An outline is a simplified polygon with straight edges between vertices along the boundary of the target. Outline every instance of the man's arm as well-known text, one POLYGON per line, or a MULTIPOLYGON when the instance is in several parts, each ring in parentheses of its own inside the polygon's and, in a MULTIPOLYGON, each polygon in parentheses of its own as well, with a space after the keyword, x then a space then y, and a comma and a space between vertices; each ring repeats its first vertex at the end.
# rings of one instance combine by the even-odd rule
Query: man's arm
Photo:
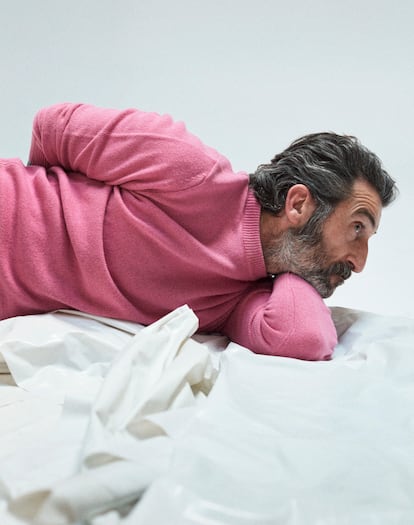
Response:
POLYGON ((315 289, 308 283, 294 274, 283 274, 276 278, 270 295, 268 284, 260 285, 242 299, 228 320, 223 331, 235 342, 250 349, 256 353, 290 357, 309 360, 322 360, 329 359, 337 342, 337 334, 329 310, 315 289))
POLYGON ((91 178, 113 185, 121 185, 127 189, 134 190, 174 191, 186 188, 200 182, 216 162, 209 149, 204 147, 196 137, 187 132, 184 124, 175 122, 167 115, 162 116, 133 109, 123 110, 99 108, 91 105, 66 103, 47 107, 38 112, 34 121, 29 164, 47 167, 59 166, 70 172, 79 172, 91 178))

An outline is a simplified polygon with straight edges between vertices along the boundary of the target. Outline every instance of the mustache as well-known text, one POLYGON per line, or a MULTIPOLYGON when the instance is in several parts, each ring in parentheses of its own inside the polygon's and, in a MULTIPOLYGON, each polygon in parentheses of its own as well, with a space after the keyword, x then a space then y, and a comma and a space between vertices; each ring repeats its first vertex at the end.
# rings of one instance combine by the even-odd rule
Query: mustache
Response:
POLYGON ((336 262, 329 267, 326 272, 328 277, 333 276, 331 275, 336 275, 338 276, 345 281, 346 280, 351 277, 353 269, 353 267, 350 263, 342 262, 336 262))

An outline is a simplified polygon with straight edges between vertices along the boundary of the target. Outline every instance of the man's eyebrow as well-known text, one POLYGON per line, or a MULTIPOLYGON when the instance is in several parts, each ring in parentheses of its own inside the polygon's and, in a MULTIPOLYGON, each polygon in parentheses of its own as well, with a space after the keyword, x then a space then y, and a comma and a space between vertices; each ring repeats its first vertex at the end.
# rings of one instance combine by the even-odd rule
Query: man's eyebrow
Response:
POLYGON ((366 208, 360 208, 353 214, 356 215, 363 215, 368 218, 368 219, 371 224, 374 231, 378 230, 377 229, 377 226, 375 218, 373 214, 366 208))

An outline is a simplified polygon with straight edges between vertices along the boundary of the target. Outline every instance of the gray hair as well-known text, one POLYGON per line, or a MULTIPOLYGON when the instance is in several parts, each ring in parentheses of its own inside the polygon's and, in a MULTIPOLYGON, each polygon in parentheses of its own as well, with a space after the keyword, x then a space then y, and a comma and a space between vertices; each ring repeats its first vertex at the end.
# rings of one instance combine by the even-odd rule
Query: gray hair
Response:
POLYGON ((311 234, 333 210, 337 204, 351 195, 354 182, 358 179, 366 180, 377 192, 384 207, 394 200, 397 194, 396 183, 383 168, 381 162, 377 156, 365 147, 353 136, 322 132, 307 135, 295 141, 281 153, 276 155, 269 164, 263 164, 258 167, 255 173, 250 175, 249 184, 263 209, 277 215, 284 209, 287 193, 290 187, 296 184, 303 184, 307 186, 316 202, 317 208, 305 229, 311 234))

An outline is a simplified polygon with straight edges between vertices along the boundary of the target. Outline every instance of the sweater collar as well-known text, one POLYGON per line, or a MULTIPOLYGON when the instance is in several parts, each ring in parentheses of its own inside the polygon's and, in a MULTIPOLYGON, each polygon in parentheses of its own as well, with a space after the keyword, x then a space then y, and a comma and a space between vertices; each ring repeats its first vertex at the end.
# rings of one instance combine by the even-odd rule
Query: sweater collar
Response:
POLYGON ((253 281, 267 276, 260 238, 260 214, 261 210, 260 206, 253 192, 249 187, 245 207, 243 226, 243 239, 245 252, 248 265, 249 276, 253 281))

